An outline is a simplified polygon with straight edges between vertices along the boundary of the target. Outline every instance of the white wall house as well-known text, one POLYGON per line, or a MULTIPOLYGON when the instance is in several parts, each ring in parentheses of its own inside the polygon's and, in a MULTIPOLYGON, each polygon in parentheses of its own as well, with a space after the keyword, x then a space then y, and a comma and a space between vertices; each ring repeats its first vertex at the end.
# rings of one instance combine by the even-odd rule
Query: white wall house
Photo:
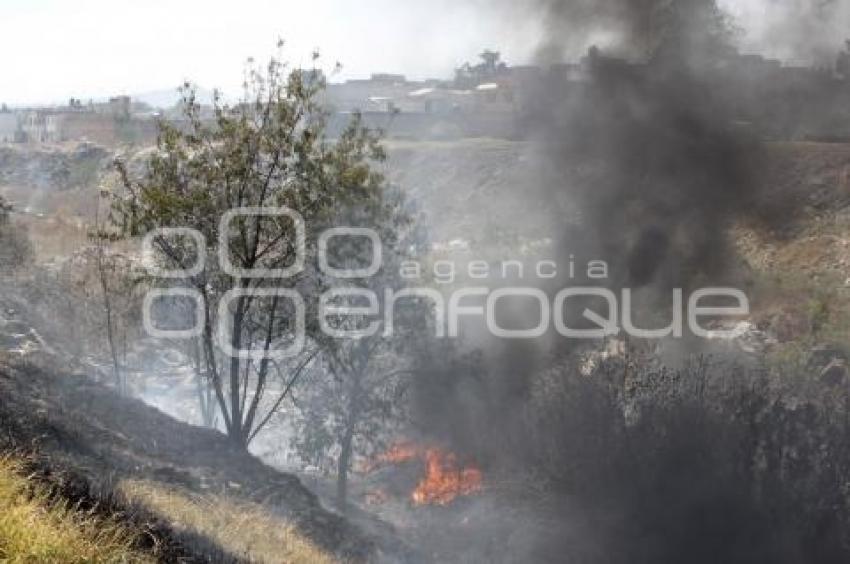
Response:
POLYGON ((46 111, 30 111, 23 116, 21 127, 26 141, 33 143, 50 143, 62 141, 62 115, 46 111))
POLYGON ((17 135, 19 130, 18 123, 18 118, 16 114, 11 112, 0 113, 0 143, 9 143, 17 141, 17 135))

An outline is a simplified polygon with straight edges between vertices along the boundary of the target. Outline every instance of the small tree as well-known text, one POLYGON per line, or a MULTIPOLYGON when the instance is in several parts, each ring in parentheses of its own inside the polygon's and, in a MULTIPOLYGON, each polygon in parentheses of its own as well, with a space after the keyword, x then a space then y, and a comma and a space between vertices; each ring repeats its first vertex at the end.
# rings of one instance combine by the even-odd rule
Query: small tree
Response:
POLYGON ((107 244, 114 234, 109 233, 101 223, 101 200, 109 193, 104 187, 98 190, 98 197, 96 208, 94 232, 90 235, 95 245, 91 253, 96 269, 98 285, 101 291, 106 339, 112 364, 113 378, 118 394, 127 395, 129 391, 126 375, 122 369, 122 365, 120 357, 115 303, 119 294, 126 296, 127 282, 131 280, 129 273, 132 269, 125 257, 109 252, 107 244))
POLYGON ((297 432, 293 439, 293 445, 303 460, 313 462, 326 460, 331 452, 336 452, 336 504, 342 512, 347 507, 349 476, 356 455, 371 455, 385 444, 385 431, 404 420, 407 384, 406 370, 398 365, 404 361, 393 352, 391 342, 380 337, 373 338, 345 342, 324 357, 323 370, 304 385, 298 401, 299 413, 295 425, 297 432))
MULTIPOLYGON (((290 69, 274 58, 264 69, 249 62, 242 102, 230 106, 214 95, 212 120, 204 120, 192 86, 183 87, 183 126, 162 125, 156 151, 142 180, 135 182, 121 162, 117 163, 127 194, 116 204, 117 219, 128 234, 142 234, 157 228, 192 227, 204 235, 208 259, 199 273, 184 280, 201 298, 203 328, 201 337, 204 371, 213 389, 227 433, 235 443, 246 447, 272 416, 316 354, 316 346, 309 346, 300 360, 289 365, 274 361, 270 351, 286 344, 296 323, 292 301, 275 296, 263 298, 256 293, 271 289, 294 289, 309 297, 323 286, 313 260, 318 232, 329 226, 342 209, 357 207, 370 223, 378 223, 392 212, 384 201, 383 179, 370 165, 385 158, 378 135, 365 127, 357 115, 334 143, 325 139, 326 112, 316 97, 326 84, 319 70, 290 69), (290 217, 236 216, 223 234, 218 231, 221 218, 233 209, 283 207, 294 210, 305 220, 304 269, 286 279, 256 278, 243 273, 259 268, 282 269, 293 266, 300 251, 298 233, 290 217), (263 359, 249 359, 223 353, 215 336, 220 302, 229 291, 240 291, 227 310, 228 344, 234 350, 263 351, 263 359), (231 263, 240 272, 227 274, 217 259, 220 237, 227 246, 231 263), (276 388, 276 397, 265 398, 271 388, 276 388)), ((186 238, 159 236, 153 242, 159 260, 171 268, 189 269, 198 251, 186 238)))
MULTIPOLYGON (((303 387, 293 446, 306 461, 326 460, 331 450, 336 451, 337 505, 343 512, 347 506, 349 475, 357 455, 370 456, 386 445, 387 432, 404 420, 406 409, 406 392, 411 372, 407 353, 429 329, 428 303, 415 299, 413 303, 393 305, 393 330, 389 332, 376 331, 356 338, 324 339, 322 343, 323 372, 317 375, 303 387)), ((381 239, 384 243, 383 264, 381 272, 368 278, 341 280, 334 282, 337 288, 344 282, 351 289, 365 290, 381 296, 388 289, 396 293, 404 289, 399 269, 405 257, 423 246, 424 240, 408 221, 408 215, 402 214, 385 224, 381 239)), ((345 332, 363 329, 377 321, 367 315, 356 315, 346 312, 341 315, 328 315, 326 321, 333 329, 345 332)), ((352 241, 330 253, 338 263, 367 263, 371 250, 362 242, 358 245, 352 241)), ((334 306, 343 308, 367 306, 349 295, 348 302, 335 302, 334 306)))

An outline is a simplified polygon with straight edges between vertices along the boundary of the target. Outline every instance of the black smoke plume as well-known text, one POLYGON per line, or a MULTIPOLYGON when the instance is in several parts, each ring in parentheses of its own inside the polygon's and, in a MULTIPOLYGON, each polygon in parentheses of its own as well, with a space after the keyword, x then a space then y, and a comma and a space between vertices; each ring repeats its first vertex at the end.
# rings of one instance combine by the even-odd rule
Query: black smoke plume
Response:
MULTIPOLYGON (((505 561, 611 563, 836 561, 844 553, 838 532, 847 515, 807 505, 786 492, 770 464, 762 484, 752 468, 761 440, 752 429, 765 400, 750 393, 761 380, 748 369, 718 368, 719 376, 704 366, 686 365, 675 371, 621 357, 600 363, 589 378, 578 373, 573 342, 550 345, 495 341, 478 354, 460 355, 441 349, 424 351, 423 368, 416 381, 415 415, 422 430, 483 461, 485 472, 509 482, 529 480, 544 484, 543 500, 514 491, 518 501, 539 508, 540 526, 528 524, 524 554, 504 557, 505 561), (707 390, 723 381, 741 384, 714 396, 707 390), (640 403, 639 382, 651 389, 640 403)), ((724 69, 736 55, 728 20, 713 0, 540 0, 533 5, 547 16, 547 36, 540 41, 541 62, 552 63, 583 41, 588 49, 577 79, 564 79, 564 67, 556 64, 533 102, 527 123, 528 141, 542 163, 540 173, 526 189, 544 201, 548 216, 521 220, 549 226, 559 258, 600 259, 611 265, 610 288, 643 290, 642 308, 651 311, 670 288, 726 285, 740 280, 728 234, 733 223, 755 221, 772 228, 790 219, 764 203, 764 146, 737 123, 727 98, 724 69)), ((770 413, 776 429, 800 425, 800 413, 789 414, 778 408, 770 413)), ((828 485, 820 494, 833 501, 841 499, 839 483, 818 474, 828 485)), ((577 282, 558 280, 557 288, 577 282)))

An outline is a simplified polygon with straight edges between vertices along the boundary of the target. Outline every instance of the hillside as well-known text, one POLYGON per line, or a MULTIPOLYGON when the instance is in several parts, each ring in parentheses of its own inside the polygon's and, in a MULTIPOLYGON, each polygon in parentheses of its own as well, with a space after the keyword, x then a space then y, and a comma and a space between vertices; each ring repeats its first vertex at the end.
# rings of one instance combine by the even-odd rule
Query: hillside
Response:
POLYGON ((253 519, 281 535, 275 554, 262 553, 264 562, 317 561, 318 555, 329 562, 339 559, 348 562, 372 561, 389 548, 322 508, 314 495, 304 488, 297 478, 275 471, 230 443, 218 432, 183 424, 137 400, 123 398, 83 375, 66 373, 60 365, 47 359, 40 362, 17 361, 5 355, 0 363, 0 429, 0 449, 32 452, 44 472, 70 481, 76 498, 108 499, 120 494, 152 512, 174 528, 174 540, 187 555, 200 554, 202 560, 254 555, 256 548, 226 532, 238 522, 253 519), (191 502, 202 500, 210 523, 192 523, 191 502), (219 506, 218 517, 210 517, 209 508, 219 506), (296 557, 310 552, 315 557, 296 557))
POLYGON ((108 519, 89 512, 80 511, 73 505, 54 498, 49 490, 26 475, 26 464, 5 455, 0 460, 0 559, 4 562, 53 562, 58 563, 117 562, 147 563, 155 561, 152 556, 137 549, 140 543, 141 531, 131 529, 120 522, 119 518, 108 519))

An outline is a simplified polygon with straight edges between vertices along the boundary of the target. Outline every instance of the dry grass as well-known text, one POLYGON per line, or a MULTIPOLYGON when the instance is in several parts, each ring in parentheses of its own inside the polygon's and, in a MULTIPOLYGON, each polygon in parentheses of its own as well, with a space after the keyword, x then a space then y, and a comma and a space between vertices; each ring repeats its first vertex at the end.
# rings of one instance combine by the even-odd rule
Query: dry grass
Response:
POLYGON ((321 550, 297 531, 293 525, 274 515, 258 504, 241 501, 222 495, 192 495, 151 481, 122 481, 118 489, 127 498, 166 518, 175 529, 197 533, 215 542, 228 552, 257 562, 295 564, 332 564, 336 559, 321 550))
POLYGON ((35 252, 35 261, 40 263, 69 255, 91 244, 88 235, 88 228, 81 220, 58 217, 40 217, 19 215, 16 219, 16 224, 26 231, 35 252))
POLYGON ((43 488, 24 477, 21 463, 8 457, 0 457, 0 563, 81 563, 154 562, 152 558, 135 551, 133 547, 137 539, 135 534, 115 521, 78 511, 66 504, 52 500, 43 488))
MULTIPOLYGON (((37 264, 69 256, 95 244, 90 236, 93 230, 93 223, 85 221, 79 218, 56 215, 42 217, 18 215, 14 223, 26 232, 34 250, 34 258, 37 264)), ((107 244, 109 249, 115 252, 124 253, 138 252, 140 245, 139 240, 127 239, 107 244)))

